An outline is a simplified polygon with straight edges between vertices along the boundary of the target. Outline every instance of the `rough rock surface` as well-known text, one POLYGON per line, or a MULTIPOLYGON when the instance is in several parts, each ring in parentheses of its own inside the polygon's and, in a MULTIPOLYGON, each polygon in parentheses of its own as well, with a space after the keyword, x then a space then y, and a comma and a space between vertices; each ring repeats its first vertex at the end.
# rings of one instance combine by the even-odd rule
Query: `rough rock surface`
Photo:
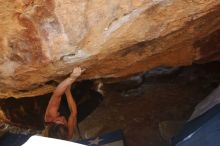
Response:
POLYGON ((126 76, 163 65, 172 66, 188 65, 194 62, 204 62, 216 60, 220 60, 219 42, 220 34, 220 0, 115 0, 15 0, 0 0, 0 98, 33 96, 48 93, 54 89, 54 82, 59 81, 70 73, 74 66, 79 65, 87 70, 80 79, 103 78, 110 78, 126 76))

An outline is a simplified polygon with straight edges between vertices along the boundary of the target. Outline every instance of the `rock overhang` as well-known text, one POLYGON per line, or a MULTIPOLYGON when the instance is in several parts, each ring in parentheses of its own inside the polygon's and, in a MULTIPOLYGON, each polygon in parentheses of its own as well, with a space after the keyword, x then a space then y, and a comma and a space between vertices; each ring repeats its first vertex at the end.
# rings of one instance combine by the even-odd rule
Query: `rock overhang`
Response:
POLYGON ((12 96, 18 98, 45 94, 53 91, 55 87, 53 82, 59 82, 71 72, 74 66, 80 66, 86 70, 80 79, 115 78, 130 75, 148 70, 161 65, 176 66, 190 65, 194 62, 200 63, 219 60, 220 10, 220 2, 213 0, 192 1, 170 0, 161 0, 157 1, 147 0, 101 1, 97 0, 93 1, 82 0, 78 1, 67 0, 69 1, 51 0, 46 1, 40 0, 33 0, 31 1, 1 1, 0 20, 0 46, 1 50, 0 61, 0 98, 6 98, 12 96))

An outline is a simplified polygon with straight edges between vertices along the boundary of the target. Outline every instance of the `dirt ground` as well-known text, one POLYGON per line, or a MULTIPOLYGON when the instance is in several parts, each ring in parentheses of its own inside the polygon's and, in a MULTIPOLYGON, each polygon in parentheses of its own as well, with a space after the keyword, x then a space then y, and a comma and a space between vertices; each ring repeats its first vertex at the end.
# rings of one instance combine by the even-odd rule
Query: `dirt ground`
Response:
POLYGON ((105 97, 101 105, 83 121, 79 125, 82 137, 87 138, 96 136, 119 129, 123 130, 126 146, 167 146, 168 142, 161 137, 158 126, 161 121, 186 121, 192 112, 195 105, 210 93, 218 84, 220 80, 219 70, 218 68, 219 64, 212 63, 214 64, 200 65, 195 65, 192 67, 176 69, 170 72, 169 70, 158 69, 147 73, 143 76, 144 81, 140 84, 140 76, 135 80, 129 80, 118 83, 105 85, 104 87, 105 97))

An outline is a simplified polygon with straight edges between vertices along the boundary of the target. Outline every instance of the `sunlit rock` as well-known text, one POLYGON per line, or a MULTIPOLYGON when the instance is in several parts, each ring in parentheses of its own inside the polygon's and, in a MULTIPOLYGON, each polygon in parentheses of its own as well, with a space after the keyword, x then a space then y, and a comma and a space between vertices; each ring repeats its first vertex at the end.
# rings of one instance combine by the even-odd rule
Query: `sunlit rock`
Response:
POLYGON ((176 66, 189 65, 193 62, 201 63, 216 60, 220 60, 219 52, 220 20, 220 0, 214 0, 119 0, 109 0, 105 1, 101 0, 34 0, 0 0, 0 98, 15 97, 25 97, 45 94, 54 90, 54 83, 58 82, 68 75, 75 66, 80 66, 86 70, 80 79, 109 78, 129 76, 130 75, 148 70, 158 66, 176 66))

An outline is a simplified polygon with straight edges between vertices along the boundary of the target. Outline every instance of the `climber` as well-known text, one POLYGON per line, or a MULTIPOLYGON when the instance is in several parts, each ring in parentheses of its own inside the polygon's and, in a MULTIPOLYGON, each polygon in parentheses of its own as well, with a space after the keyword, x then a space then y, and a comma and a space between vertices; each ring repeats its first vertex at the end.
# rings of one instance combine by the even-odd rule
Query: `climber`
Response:
POLYGON ((49 137, 63 139, 68 140, 72 139, 77 120, 77 109, 76 104, 72 96, 71 91, 71 86, 77 78, 81 75, 82 71, 80 67, 76 67, 71 74, 70 77, 67 78, 59 84, 53 93, 46 110, 45 117, 45 126, 44 135, 49 137), (67 101, 70 112, 70 115, 67 120, 64 116, 59 113, 59 109, 62 96, 65 92, 67 100, 67 101))

